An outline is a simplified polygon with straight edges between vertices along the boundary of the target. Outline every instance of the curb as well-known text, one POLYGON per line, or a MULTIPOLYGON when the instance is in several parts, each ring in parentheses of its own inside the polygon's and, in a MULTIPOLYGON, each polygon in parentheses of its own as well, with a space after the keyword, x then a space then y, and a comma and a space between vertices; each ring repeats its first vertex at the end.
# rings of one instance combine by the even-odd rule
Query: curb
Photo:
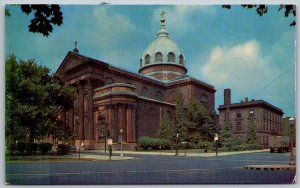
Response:
POLYGON ((244 169, 251 170, 271 170, 275 171, 282 170, 295 170, 296 168, 296 166, 288 165, 247 165, 249 166, 244 166, 244 169))

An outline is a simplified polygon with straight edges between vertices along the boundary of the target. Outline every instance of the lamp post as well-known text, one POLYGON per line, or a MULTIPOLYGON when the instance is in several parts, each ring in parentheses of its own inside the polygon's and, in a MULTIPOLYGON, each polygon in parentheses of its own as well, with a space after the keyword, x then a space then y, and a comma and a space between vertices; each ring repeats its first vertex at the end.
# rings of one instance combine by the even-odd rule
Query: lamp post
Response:
POLYGON ((121 152, 120 156, 123 157, 123 153, 122 142, 122 137, 123 129, 120 129, 120 133, 121 145, 121 152))
POLYGON ((291 153, 289 165, 295 165, 295 163, 293 151, 293 146, 294 142, 293 144, 294 137, 295 121, 295 119, 291 117, 290 119, 289 117, 289 123, 291 130, 291 132, 290 141, 291 146, 290 150, 291 148, 291 153))
POLYGON ((175 155, 178 156, 178 141, 179 133, 177 133, 176 136, 176 151, 175 155))

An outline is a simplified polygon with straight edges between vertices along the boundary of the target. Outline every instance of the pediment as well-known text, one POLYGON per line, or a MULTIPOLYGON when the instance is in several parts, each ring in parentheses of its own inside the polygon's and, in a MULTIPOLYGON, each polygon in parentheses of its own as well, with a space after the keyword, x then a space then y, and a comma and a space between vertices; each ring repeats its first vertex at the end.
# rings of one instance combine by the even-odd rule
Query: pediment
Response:
POLYGON ((72 69, 88 61, 88 59, 73 52, 69 52, 66 56, 57 70, 55 74, 59 76, 72 69))

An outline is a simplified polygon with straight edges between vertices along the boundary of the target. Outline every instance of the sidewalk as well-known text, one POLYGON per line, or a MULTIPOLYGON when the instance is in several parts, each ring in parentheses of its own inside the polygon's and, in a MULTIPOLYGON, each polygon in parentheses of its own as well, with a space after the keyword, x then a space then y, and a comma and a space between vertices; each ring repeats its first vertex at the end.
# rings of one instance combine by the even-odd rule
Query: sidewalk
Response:
MULTIPOLYGON (((86 158, 102 161, 109 161, 109 156, 107 155, 96 155, 86 154, 82 153, 80 157, 82 158, 86 158)), ((135 157, 125 156, 112 156, 111 159, 111 161, 129 160, 137 159, 135 157)), ((74 154, 72 158, 78 158, 78 154, 74 154)))
MULTIPOLYGON (((217 156, 215 152, 206 153, 202 152, 196 153, 191 153, 187 152, 185 156, 185 153, 181 151, 178 156, 197 157, 213 157, 224 156, 241 154, 252 153, 265 152, 270 150, 266 149, 264 150, 258 150, 242 151, 224 152, 219 152, 217 156)), ((174 156, 175 154, 175 152, 171 153, 172 152, 167 152, 161 151, 163 152, 157 151, 123 151, 124 156, 133 154, 136 155, 157 155, 170 156, 174 156)), ((87 150, 82 152, 88 153, 90 152, 97 153, 106 153, 102 150, 87 150)), ((114 151, 115 154, 120 154, 120 151, 114 151)))

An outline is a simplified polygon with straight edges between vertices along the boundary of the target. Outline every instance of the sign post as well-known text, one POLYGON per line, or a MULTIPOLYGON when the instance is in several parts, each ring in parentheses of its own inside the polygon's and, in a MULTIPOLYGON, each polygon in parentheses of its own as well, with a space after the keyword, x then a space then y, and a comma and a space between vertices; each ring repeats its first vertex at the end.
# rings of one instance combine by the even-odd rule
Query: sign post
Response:
POLYGON ((109 152, 109 160, 111 160, 112 154, 112 144, 113 140, 111 139, 107 139, 108 148, 109 152))
POLYGON ((218 134, 215 134, 214 139, 216 147, 216 157, 218 154, 218 134))
POLYGON ((123 140, 122 136, 123 132, 123 129, 120 129, 120 135, 121 139, 120 137, 121 143, 121 152, 120 156, 123 157, 123 142, 122 144, 123 140))
POLYGON ((176 151, 175 156, 178 156, 178 141, 179 133, 177 133, 176 136, 176 151))

